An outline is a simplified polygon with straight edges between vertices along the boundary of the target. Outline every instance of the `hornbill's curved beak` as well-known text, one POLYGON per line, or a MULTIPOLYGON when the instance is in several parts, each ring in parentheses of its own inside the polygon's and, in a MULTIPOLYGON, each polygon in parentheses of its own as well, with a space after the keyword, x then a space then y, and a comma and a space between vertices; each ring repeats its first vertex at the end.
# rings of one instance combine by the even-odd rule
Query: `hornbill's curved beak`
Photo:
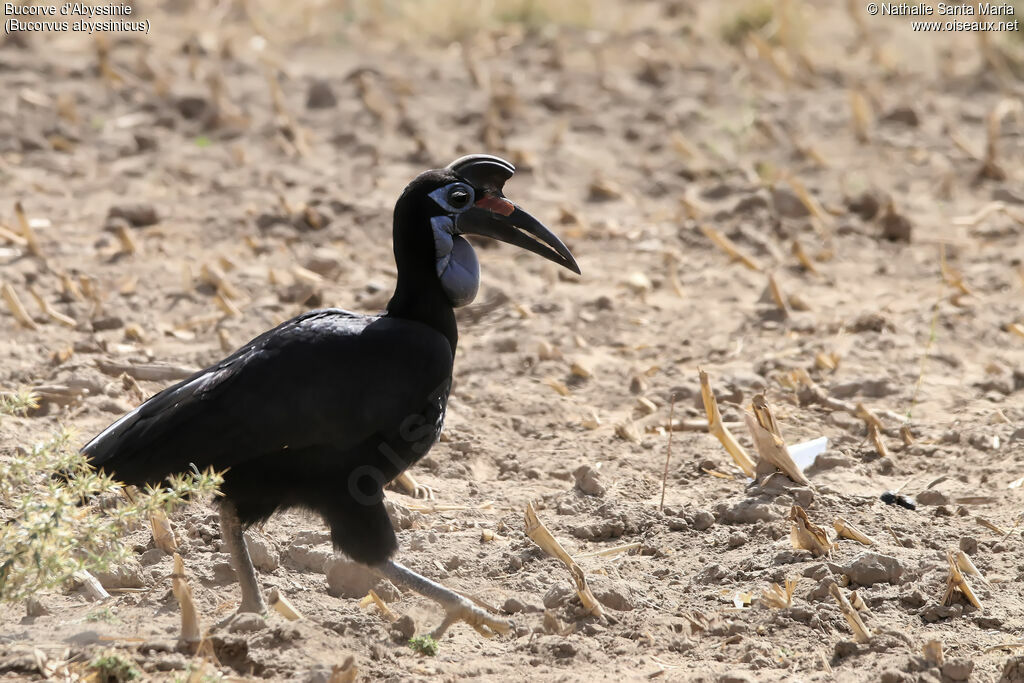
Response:
POLYGON ((475 204, 473 208, 460 215, 456 223, 456 228, 459 233, 486 236, 521 247, 567 268, 580 275, 580 270, 572 254, 562 241, 539 221, 528 213, 503 197, 487 194, 475 204))
POLYGON ((559 238, 534 217, 505 198, 502 193, 503 184, 514 174, 514 166, 505 160, 489 155, 469 155, 452 162, 448 168, 456 172, 476 187, 485 189, 472 208, 459 215, 455 227, 459 233, 485 236, 515 245, 548 259, 578 274, 581 272, 571 252, 559 238))

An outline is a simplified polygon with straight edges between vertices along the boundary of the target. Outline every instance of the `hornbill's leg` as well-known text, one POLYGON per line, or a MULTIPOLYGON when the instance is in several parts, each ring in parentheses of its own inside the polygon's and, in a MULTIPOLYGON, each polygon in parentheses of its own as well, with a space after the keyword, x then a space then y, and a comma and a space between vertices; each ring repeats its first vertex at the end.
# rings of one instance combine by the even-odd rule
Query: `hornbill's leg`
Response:
POLYGON ((394 583, 404 586, 440 604, 445 611, 445 618, 431 635, 436 639, 441 638, 449 626, 457 621, 464 621, 484 636, 491 637, 496 633, 506 633, 511 629, 512 623, 494 617, 475 605, 468 599, 449 589, 418 574, 396 562, 389 560, 377 566, 376 570, 394 583))
POLYGON ((222 537, 229 551, 232 563, 238 576, 242 597, 238 612, 246 612, 265 613, 266 609, 259 587, 254 567, 251 560, 244 537, 241 523, 234 504, 227 500, 223 500, 220 504, 220 525, 222 537))
POLYGON ((412 476, 406 472, 401 472, 392 482, 392 484, 402 489, 409 495, 417 499, 434 500, 434 490, 428 486, 419 484, 412 476))

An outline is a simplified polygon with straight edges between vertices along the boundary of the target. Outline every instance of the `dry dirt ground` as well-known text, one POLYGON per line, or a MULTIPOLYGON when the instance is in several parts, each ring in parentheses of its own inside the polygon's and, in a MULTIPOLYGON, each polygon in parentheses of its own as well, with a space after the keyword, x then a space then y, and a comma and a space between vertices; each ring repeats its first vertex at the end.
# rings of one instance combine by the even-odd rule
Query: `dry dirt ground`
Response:
MULTIPOLYGON (((514 633, 487 641, 464 625, 453 626, 435 658, 418 655, 406 644, 410 621, 395 626, 358 600, 373 585, 331 559, 328 537, 318 519, 283 513, 253 535, 264 589, 276 588, 305 616, 268 619, 212 632, 206 679, 328 680, 332 668, 352 656, 362 679, 455 680, 1024 680, 1024 44, 1020 34, 913 33, 907 17, 868 16, 860 4, 791 1, 774 4, 665 2, 165 3, 146 8, 150 35, 110 34, 104 44, 82 33, 0 38, 0 273, 35 319, 35 330, 0 310, 0 388, 43 387, 44 407, 33 416, 5 420, 0 458, 66 424, 78 430, 78 445, 138 402, 119 376, 147 364, 200 368, 282 320, 317 305, 376 312, 386 303, 395 276, 390 245, 391 207, 405 184, 420 171, 478 151, 507 155, 520 167, 505 190, 564 237, 581 263, 581 278, 506 245, 479 244, 484 286, 476 303, 462 312, 455 385, 443 439, 413 473, 437 493, 433 503, 390 492, 399 526, 400 560, 435 579, 475 596, 515 621, 514 633), (703 417, 697 371, 703 366, 715 387, 727 422, 749 448, 741 420, 754 395, 764 393, 790 443, 826 436, 830 445, 808 472, 813 488, 750 483, 706 431, 674 431, 664 508, 659 510, 671 398, 680 427, 703 417), (629 545, 618 553, 579 558, 603 607, 604 619, 584 614, 567 571, 524 536, 524 509, 531 500, 549 529, 573 556, 629 545), (838 515, 874 538, 874 547, 840 539, 828 558, 793 549, 788 516, 795 501, 829 532, 838 515), (949 551, 964 550, 987 580, 971 579, 981 610, 956 597, 943 606, 949 551), (856 642, 829 589, 833 581, 858 591, 873 638, 856 642), (790 607, 770 609, 761 597, 771 583, 797 582, 790 607), (881 417, 882 455, 853 407, 860 402, 881 417), (733 241, 752 268, 726 255, 701 228, 712 228, 733 241), (14 207, 20 201, 39 243, 33 256, 14 207), (918 498, 916 510, 884 504, 887 489, 918 498), (61 324, 35 304, 29 286, 74 326, 61 324), (583 465, 599 480, 584 493, 573 475, 583 465), (941 640, 942 666, 922 655, 926 641, 941 640), (788 312, 782 312, 767 289, 774 274, 788 312), (793 255, 800 244, 813 270, 793 255)), ((82 673, 84 662, 112 647, 137 662, 147 679, 183 681, 202 662, 177 648, 179 611, 170 591, 172 564, 142 528, 129 537, 139 561, 107 581, 115 597, 96 605, 79 588, 39 596, 48 615, 25 617, 25 605, 0 607, 0 678, 39 679, 33 649, 82 673)), ((201 502, 173 516, 204 628, 231 613, 238 598, 212 507, 201 502)), ((418 632, 428 632, 440 619, 434 604, 375 584, 396 616, 411 618, 418 632)), ((147 396, 171 382, 139 380, 147 396)))

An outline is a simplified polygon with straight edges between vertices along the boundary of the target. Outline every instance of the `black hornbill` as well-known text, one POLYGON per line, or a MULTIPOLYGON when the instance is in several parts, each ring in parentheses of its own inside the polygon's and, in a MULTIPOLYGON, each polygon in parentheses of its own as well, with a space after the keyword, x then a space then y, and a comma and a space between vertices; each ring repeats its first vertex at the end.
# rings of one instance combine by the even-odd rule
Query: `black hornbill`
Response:
POLYGON ((461 234, 483 235, 517 245, 579 273, 579 268, 567 247, 541 223, 503 196, 503 186, 516 170, 511 163, 490 155, 469 155, 444 168, 423 173, 405 188, 393 211, 393 240, 398 276, 394 294, 382 315, 362 315, 338 309, 312 310, 263 333, 220 362, 159 393, 105 429, 82 449, 89 461, 127 485, 159 484, 171 474, 210 467, 225 472, 220 507, 221 532, 239 577, 242 598, 239 612, 264 612, 265 608, 242 531, 285 508, 300 507, 318 512, 329 526, 335 548, 395 581, 440 603, 447 614, 435 633, 438 638, 455 620, 464 620, 483 633, 508 630, 508 623, 491 616, 463 597, 392 561, 398 545, 384 504, 383 487, 425 455, 440 435, 451 383, 458 332, 453 308, 472 302, 479 286, 479 265, 473 249, 461 234))

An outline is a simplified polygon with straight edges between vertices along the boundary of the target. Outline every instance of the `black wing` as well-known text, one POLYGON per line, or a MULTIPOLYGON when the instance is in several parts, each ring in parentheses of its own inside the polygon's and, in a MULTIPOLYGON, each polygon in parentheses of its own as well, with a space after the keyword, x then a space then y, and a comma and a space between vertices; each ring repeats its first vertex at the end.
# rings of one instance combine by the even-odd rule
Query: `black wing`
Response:
POLYGON ((408 415, 418 413, 435 392, 451 378, 452 352, 445 336, 420 323, 383 317, 363 316, 335 309, 311 311, 262 334, 224 360, 163 391, 111 425, 83 448, 91 463, 129 484, 157 483, 171 473, 187 471, 191 465, 220 470, 269 454, 321 444, 344 451, 376 433, 395 430, 408 415))

